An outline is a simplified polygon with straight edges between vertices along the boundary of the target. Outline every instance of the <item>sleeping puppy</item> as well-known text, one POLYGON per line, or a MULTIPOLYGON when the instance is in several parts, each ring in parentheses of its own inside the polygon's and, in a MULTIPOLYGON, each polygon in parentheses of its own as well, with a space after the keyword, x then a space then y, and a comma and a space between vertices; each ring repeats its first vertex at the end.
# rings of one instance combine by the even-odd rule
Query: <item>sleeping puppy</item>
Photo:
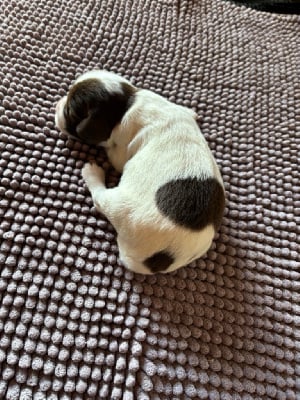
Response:
POLYGON ((127 268, 138 273, 149 274, 173 271, 202 256, 210 247, 215 233, 221 222, 225 200, 222 180, 218 167, 208 146, 196 123, 196 115, 192 110, 172 103, 152 91, 135 88, 128 80, 107 71, 98 70, 86 73, 77 79, 67 95, 60 100, 56 107, 56 125, 62 131, 89 144, 103 146, 112 164, 122 175, 118 187, 106 189, 104 170, 94 162, 87 163, 83 169, 82 174, 92 197, 96 209, 107 217, 116 230, 120 259, 127 268))

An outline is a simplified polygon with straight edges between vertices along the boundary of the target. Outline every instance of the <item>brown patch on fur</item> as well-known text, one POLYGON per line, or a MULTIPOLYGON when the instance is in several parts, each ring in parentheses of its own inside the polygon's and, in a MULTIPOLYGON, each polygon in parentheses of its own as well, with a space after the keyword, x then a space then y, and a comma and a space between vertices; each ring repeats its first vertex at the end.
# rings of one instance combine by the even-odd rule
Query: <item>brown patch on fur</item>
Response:
POLYGON ((225 200, 224 191, 220 183, 214 178, 199 179, 200 178, 189 178, 174 180, 166 183, 157 190, 155 198, 157 206, 161 213, 174 222, 191 230, 199 230, 210 224, 214 225, 217 230, 221 222, 225 204, 225 200))
POLYGON ((154 254, 150 257, 145 260, 144 259, 144 264, 151 272, 156 273, 164 271, 168 269, 170 265, 174 262, 174 257, 166 251, 161 251, 154 254))

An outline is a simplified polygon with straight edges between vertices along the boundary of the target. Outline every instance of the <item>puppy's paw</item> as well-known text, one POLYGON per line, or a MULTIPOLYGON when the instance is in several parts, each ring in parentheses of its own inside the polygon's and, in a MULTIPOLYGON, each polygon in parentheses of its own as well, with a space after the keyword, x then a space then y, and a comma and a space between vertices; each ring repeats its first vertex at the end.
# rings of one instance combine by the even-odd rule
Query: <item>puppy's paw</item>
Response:
POLYGON ((82 170, 82 176, 90 190, 95 186, 99 185, 103 185, 105 182, 105 173, 103 169, 101 167, 97 165, 95 161, 91 161, 91 162, 85 164, 82 170))

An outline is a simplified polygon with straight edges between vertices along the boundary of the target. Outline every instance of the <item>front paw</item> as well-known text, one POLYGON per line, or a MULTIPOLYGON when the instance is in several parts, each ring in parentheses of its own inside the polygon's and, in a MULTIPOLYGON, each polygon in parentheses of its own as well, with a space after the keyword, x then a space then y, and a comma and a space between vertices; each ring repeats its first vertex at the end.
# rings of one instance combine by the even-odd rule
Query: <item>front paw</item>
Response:
POLYGON ((104 170, 93 161, 90 162, 85 164, 82 170, 82 176, 90 190, 94 187, 99 185, 103 185, 105 182, 105 174, 104 170))

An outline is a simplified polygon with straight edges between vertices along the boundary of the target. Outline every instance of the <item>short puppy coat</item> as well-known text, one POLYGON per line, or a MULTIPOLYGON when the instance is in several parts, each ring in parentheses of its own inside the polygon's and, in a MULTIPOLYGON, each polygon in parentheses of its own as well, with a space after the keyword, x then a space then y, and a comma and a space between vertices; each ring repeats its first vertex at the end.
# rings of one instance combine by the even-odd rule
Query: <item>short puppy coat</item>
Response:
POLYGON ((103 169, 93 162, 85 165, 82 172, 83 177, 91 194, 96 209, 105 215, 116 229, 120 258, 123 264, 132 271, 145 274, 173 271, 202 256, 210 247, 215 233, 220 224, 224 209, 225 198, 221 175, 211 152, 195 120, 196 116, 192 110, 172 103, 160 96, 148 90, 138 89, 125 79, 115 74, 105 71, 98 70, 87 72, 77 79, 67 95, 58 102, 56 109, 56 124, 60 130, 89 144, 104 146, 111 164, 122 174, 118 187, 108 189, 105 185, 105 175, 103 169))

